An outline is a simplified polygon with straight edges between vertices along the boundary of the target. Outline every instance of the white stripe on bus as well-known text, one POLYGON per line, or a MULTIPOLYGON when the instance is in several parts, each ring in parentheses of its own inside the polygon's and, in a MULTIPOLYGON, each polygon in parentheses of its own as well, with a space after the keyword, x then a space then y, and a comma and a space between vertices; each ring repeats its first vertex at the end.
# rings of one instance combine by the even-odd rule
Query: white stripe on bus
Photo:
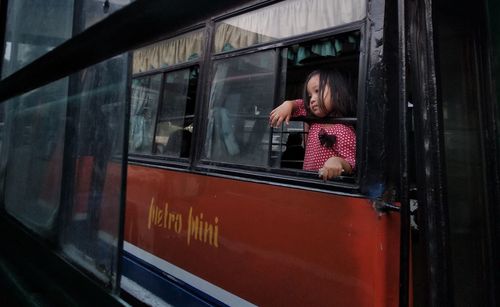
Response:
POLYGON ((219 287, 184 270, 128 242, 124 240, 124 250, 129 253, 154 266, 161 270, 186 283, 201 291, 230 306, 257 306, 219 287))

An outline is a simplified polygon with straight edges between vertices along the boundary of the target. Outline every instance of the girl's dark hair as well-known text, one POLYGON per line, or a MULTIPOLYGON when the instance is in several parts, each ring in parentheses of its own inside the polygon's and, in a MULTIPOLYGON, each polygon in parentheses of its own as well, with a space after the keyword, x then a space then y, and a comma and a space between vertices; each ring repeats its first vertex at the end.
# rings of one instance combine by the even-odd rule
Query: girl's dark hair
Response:
POLYGON ((333 104, 333 111, 327 116, 332 117, 354 117, 356 114, 356 106, 355 101, 350 89, 351 87, 344 76, 338 70, 325 70, 322 69, 313 71, 309 74, 305 82, 303 92, 303 97, 304 103, 308 116, 316 117, 310 110, 310 98, 307 92, 307 84, 311 78, 317 75, 319 76, 319 91, 318 104, 326 113, 326 108, 323 100, 324 92, 327 85, 330 89, 330 97, 333 104))

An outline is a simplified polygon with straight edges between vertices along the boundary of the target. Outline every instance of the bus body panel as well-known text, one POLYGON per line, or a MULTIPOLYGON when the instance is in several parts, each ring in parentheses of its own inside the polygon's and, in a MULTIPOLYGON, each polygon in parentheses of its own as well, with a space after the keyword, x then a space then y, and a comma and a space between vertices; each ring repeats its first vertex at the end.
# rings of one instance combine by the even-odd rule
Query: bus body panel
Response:
POLYGON ((155 256, 243 299, 256 305, 367 306, 396 306, 398 301, 399 243, 399 214, 380 214, 373 209, 370 200, 243 181, 152 168, 141 166, 129 165, 128 170, 125 240, 130 244, 155 256))

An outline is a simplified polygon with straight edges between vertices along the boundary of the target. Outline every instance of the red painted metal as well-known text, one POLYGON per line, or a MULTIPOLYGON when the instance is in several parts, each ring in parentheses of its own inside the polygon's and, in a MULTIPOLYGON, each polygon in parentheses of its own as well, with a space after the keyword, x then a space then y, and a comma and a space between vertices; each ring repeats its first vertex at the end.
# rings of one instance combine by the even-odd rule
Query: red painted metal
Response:
POLYGON ((365 199, 256 183, 129 165, 128 170, 125 240, 221 288, 257 305, 310 306, 394 306, 398 305, 399 247, 399 214, 394 213, 381 215, 374 210, 370 201, 365 199))

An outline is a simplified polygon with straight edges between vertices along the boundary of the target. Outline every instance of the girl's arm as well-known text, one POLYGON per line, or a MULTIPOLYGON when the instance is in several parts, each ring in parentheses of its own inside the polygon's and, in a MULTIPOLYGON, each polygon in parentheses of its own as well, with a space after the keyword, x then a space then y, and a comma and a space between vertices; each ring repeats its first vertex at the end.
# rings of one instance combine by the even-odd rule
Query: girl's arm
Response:
POLYGON ((325 162, 323 167, 319 171, 319 177, 325 180, 331 179, 339 176, 343 174, 349 174, 352 172, 352 168, 350 164, 344 159, 340 157, 331 157, 325 162))
POLYGON ((330 158, 325 162, 323 167, 320 169, 319 176, 320 177, 326 180, 345 174, 351 174, 356 166, 356 135, 353 129, 345 125, 339 124, 335 124, 335 134, 337 137, 337 141, 334 146, 335 156, 330 158))
POLYGON ((269 119, 269 122, 270 126, 278 128, 284 122, 288 125, 290 119, 294 113, 299 107, 297 104, 298 100, 289 100, 285 101, 279 106, 271 111, 269 119))

